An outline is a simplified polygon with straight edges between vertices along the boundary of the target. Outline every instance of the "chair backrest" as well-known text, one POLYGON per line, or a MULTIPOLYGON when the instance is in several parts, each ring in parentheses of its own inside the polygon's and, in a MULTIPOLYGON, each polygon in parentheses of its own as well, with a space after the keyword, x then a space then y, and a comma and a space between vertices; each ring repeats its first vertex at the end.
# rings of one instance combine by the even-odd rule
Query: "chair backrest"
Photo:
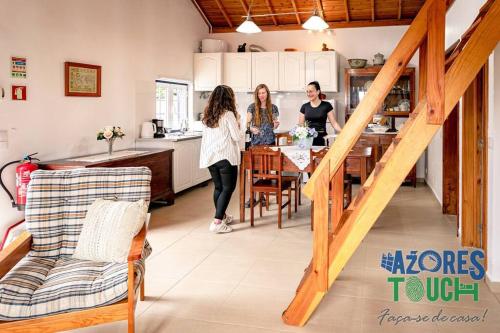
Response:
POLYGON ((280 149, 274 150, 268 147, 260 146, 255 146, 249 149, 250 155, 250 164, 252 172, 252 177, 259 179, 272 179, 281 180, 281 173, 283 165, 283 157, 280 149))
POLYGON ((290 145, 293 143, 292 136, 288 133, 277 133, 275 137, 276 142, 276 146, 282 146, 281 141, 285 141, 280 139, 285 138, 286 138, 286 145, 290 145))
POLYGON ((31 174, 31 180, 28 187, 25 217, 27 229, 33 235, 33 241, 31 254, 35 256, 54 257, 72 255, 77 244, 83 223, 88 207, 98 198, 111 199, 123 201, 136 201, 144 198, 149 204, 150 194, 151 171, 146 167, 135 167, 131 168, 93 168, 51 171, 43 170, 37 170, 31 174))
POLYGON ((327 147, 318 151, 314 151, 313 149, 310 149, 310 160, 312 172, 314 172, 316 168, 327 153, 329 148, 327 147))

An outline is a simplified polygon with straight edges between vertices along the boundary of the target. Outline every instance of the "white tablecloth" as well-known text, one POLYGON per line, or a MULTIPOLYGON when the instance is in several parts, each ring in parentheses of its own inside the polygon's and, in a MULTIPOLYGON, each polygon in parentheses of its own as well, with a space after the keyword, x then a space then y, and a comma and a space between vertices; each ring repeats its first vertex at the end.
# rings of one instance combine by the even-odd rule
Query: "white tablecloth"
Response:
MULTIPOLYGON (((310 163, 310 149, 301 149, 296 146, 281 146, 279 147, 272 147, 270 148, 276 151, 281 148, 281 152, 295 164, 300 170, 304 170, 310 163)), ((324 146, 312 146, 313 151, 317 152, 325 148, 324 146)))

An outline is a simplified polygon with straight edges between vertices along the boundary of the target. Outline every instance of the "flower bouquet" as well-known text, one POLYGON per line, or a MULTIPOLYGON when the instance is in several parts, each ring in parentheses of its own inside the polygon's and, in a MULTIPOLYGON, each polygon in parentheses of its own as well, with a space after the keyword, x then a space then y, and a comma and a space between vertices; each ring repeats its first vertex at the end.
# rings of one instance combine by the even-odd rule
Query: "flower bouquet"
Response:
POLYGON ((291 129, 289 133, 292 137, 293 143, 301 149, 309 149, 312 145, 314 138, 318 136, 317 132, 314 128, 310 128, 307 121, 302 125, 297 125, 291 129))
POLYGON ((108 143, 108 155, 112 155, 113 147, 114 140, 117 138, 121 138, 126 135, 125 134, 121 128, 122 127, 109 126, 105 126, 104 128, 98 131, 97 136, 97 140, 106 140, 108 143))

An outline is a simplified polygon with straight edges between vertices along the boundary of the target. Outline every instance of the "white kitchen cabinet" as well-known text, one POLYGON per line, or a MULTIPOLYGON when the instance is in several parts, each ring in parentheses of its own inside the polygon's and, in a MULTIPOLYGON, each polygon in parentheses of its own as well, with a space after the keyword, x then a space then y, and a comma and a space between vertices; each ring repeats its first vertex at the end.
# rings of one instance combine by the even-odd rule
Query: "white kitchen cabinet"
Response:
POLYGON ((179 192, 199 184, 210 179, 211 177, 207 168, 200 169, 199 164, 201 145, 201 138, 196 138, 194 139, 179 141, 174 141, 166 139, 138 139, 136 142, 136 148, 170 148, 174 149, 173 156, 173 188, 175 193, 179 192))
POLYGON ((226 85, 230 86, 234 92, 249 92, 253 91, 252 84, 252 69, 251 52, 245 53, 241 53, 224 53, 223 60, 224 58, 223 83, 226 85))
POLYGON ((323 92, 338 92, 338 59, 335 51, 321 51, 319 52, 306 52, 306 83, 313 81, 318 81, 323 92))
POLYGON ((218 85, 222 84, 222 53, 194 53, 194 91, 211 91, 218 85))
POLYGON ((252 87, 255 89, 256 86, 260 84, 266 84, 270 91, 279 91, 279 52, 251 52, 252 63, 252 87))
POLYGON ((279 52, 279 90, 292 92, 297 91, 304 92, 306 83, 305 80, 305 52, 279 52))

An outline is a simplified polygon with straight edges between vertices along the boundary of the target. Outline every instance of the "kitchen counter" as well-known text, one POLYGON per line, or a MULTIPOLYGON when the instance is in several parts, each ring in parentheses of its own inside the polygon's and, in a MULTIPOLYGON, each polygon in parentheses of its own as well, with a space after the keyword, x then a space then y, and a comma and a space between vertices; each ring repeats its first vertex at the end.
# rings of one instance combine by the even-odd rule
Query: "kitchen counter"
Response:
POLYGON ((166 134, 164 138, 139 138, 135 140, 138 142, 149 142, 166 141, 170 141, 174 142, 198 139, 202 137, 202 133, 200 132, 188 132, 184 134, 174 134, 170 133, 166 134))

